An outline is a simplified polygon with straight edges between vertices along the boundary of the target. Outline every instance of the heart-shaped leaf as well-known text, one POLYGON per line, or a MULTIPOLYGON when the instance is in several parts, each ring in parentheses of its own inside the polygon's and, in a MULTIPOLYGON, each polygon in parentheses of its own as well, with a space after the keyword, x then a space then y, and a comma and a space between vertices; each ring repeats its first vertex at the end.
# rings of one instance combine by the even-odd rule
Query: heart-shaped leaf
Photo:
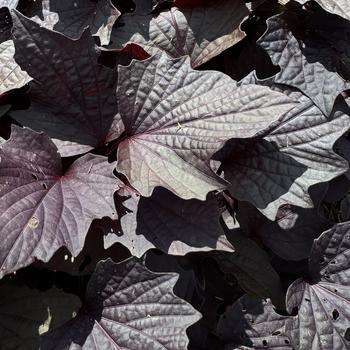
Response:
POLYGON ((198 320, 201 316, 191 305, 174 295, 173 288, 177 279, 177 273, 154 273, 149 270, 134 257, 116 265, 111 259, 99 263, 89 282, 83 307, 74 320, 44 335, 41 349, 88 349, 97 348, 135 350, 183 350, 187 349, 188 340, 186 334, 186 328, 198 320))
POLYGON ((268 126, 273 121, 293 107, 289 97, 266 88, 252 85, 237 87, 236 82, 220 72, 200 72, 192 69, 188 58, 170 59, 163 52, 143 61, 134 61, 127 67, 119 66, 117 95, 119 108, 125 127, 126 137, 120 142, 117 157, 117 169, 127 176, 132 186, 144 196, 150 196, 155 186, 163 186, 184 199, 196 198, 204 200, 208 192, 226 187, 227 183, 215 174, 211 169, 209 163, 211 156, 222 147, 229 138, 244 138, 251 137, 268 126))
POLYGON ((21 67, 26 70, 35 81, 30 90, 31 106, 28 111, 15 111, 11 115, 22 124, 38 131, 44 131, 52 138, 62 156, 69 156, 84 153, 111 140, 109 132, 113 127, 113 120, 117 113, 117 106, 115 100, 116 72, 97 63, 98 55, 94 42, 88 31, 84 31, 79 40, 72 40, 56 32, 51 31, 26 18, 18 12, 14 12, 13 17, 14 26, 13 30, 14 42, 16 51, 15 58, 21 67))
POLYGON ((10 140, 0 145, 0 238, 2 242, 0 253, 0 276, 28 265, 36 258, 47 262, 58 248, 65 245, 75 257, 83 247, 86 234, 93 219, 105 216, 116 217, 113 196, 114 191, 118 189, 118 181, 113 174, 113 164, 108 163, 107 158, 90 154, 84 156, 75 161, 67 170, 63 172, 59 155, 55 146, 46 135, 36 133, 28 129, 22 129, 13 125, 10 140))

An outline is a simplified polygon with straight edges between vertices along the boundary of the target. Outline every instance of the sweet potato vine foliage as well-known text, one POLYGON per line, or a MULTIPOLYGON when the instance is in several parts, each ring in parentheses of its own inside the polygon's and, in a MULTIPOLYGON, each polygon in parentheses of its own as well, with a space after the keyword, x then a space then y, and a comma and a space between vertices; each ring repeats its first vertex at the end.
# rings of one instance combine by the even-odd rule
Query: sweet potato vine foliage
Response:
POLYGON ((209 350, 260 349, 291 350, 345 350, 350 348, 350 48, 350 6, 348 0, 259 0, 255 1, 231 0, 0 0, 0 349, 209 350))

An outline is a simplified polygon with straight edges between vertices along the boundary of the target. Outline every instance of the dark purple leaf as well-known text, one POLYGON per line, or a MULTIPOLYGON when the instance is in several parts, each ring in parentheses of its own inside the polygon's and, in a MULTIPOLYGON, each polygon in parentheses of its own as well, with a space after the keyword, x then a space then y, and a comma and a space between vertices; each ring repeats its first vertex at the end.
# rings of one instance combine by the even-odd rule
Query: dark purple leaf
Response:
POLYGON ((227 343, 231 343, 224 350, 242 349, 241 345, 245 349, 262 349, 285 350, 293 350, 289 336, 285 329, 285 322, 290 317, 280 315, 276 313, 270 299, 261 300, 245 295, 239 299, 229 308, 225 312, 221 317, 218 324, 218 335, 227 343))
POLYGON ((269 18, 267 22, 268 28, 264 35, 256 42, 267 51, 273 63, 280 66, 281 70, 275 78, 275 82, 292 86, 299 89, 311 99, 326 116, 330 116, 333 108, 336 97, 345 90, 350 88, 350 83, 346 81, 337 73, 339 53, 322 38, 312 33, 312 27, 311 29, 295 15, 290 13, 286 13, 269 18))
POLYGON ((113 164, 109 164, 105 157, 88 154, 78 159, 63 173, 60 158, 56 147, 45 134, 39 134, 27 129, 22 129, 13 125, 10 140, 0 145, 0 238, 2 242, 0 253, 0 277, 32 263, 36 258, 47 262, 55 252, 62 246, 66 246, 75 257, 83 247, 86 234, 93 219, 105 216, 115 217, 113 194, 118 188, 118 181, 113 175, 113 164))
POLYGON ((1 7, 0 5, 0 43, 1 43, 10 39, 11 37, 12 22, 10 13, 8 8, 6 7, 1 7))
POLYGON ((191 305, 174 295, 173 288, 177 279, 177 274, 171 273, 155 273, 150 271, 134 257, 116 265, 111 259, 99 263, 89 282, 85 299, 85 303, 75 319, 61 327, 46 334, 43 338, 41 349, 91 349, 95 348, 133 350, 186 350, 188 341, 185 328, 199 320, 200 315, 191 305))
POLYGON ((262 138, 252 139, 245 142, 239 141, 232 143, 231 152, 223 162, 224 177, 232 184, 229 190, 234 197, 245 201, 249 201, 271 220, 275 219, 277 211, 282 205, 292 205, 306 208, 314 206, 308 192, 310 186, 322 182, 328 181, 348 170, 348 162, 334 152, 333 146, 337 139, 348 130, 350 120, 348 108, 342 99, 337 100, 336 107, 331 119, 327 118, 312 102, 309 98, 291 88, 274 83, 272 79, 263 81, 258 80, 251 74, 242 83, 254 83, 266 85, 273 89, 284 93, 299 103, 275 123, 265 132, 261 134, 262 138))
POLYGON ((211 2, 210 6, 202 6, 190 8, 182 8, 173 7, 169 10, 163 11, 157 15, 150 14, 149 5, 145 9, 145 0, 138 0, 135 12, 123 15, 119 21, 124 25, 115 27, 112 33, 112 47, 120 48, 129 43, 136 43, 142 46, 151 54, 156 54, 159 49, 166 52, 170 57, 177 58, 186 55, 190 55, 192 67, 196 67, 206 62, 223 51, 241 40, 246 35, 240 29, 240 25, 250 12, 243 0, 222 0, 211 2))
POLYGON ((237 87, 236 82, 220 72, 196 71, 192 69, 188 58, 170 59, 163 52, 143 61, 134 61, 127 67, 119 66, 117 95, 119 108, 125 127, 126 136, 119 145, 117 157, 117 169, 127 176, 132 186, 144 196, 150 196, 155 186, 165 187, 184 199, 196 198, 204 200, 208 192, 226 187, 227 183, 211 170, 209 163, 210 158, 230 138, 249 138, 264 129, 273 121, 294 106, 289 97, 266 88, 252 85, 237 87))
POLYGON ((121 232, 110 232, 105 241, 105 248, 116 242, 120 242, 128 248, 133 255, 140 257, 147 250, 154 247, 159 249, 166 253, 174 255, 184 255, 190 252, 216 250, 234 251, 232 245, 228 242, 222 229, 219 223, 220 213, 217 200, 213 194, 209 194, 205 202, 194 199, 190 200, 183 200, 165 189, 160 188, 156 188, 151 197, 145 198, 131 193, 131 197, 122 203, 128 212, 120 218, 121 232))
POLYGON ((42 27, 15 11, 13 15, 14 26, 13 31, 16 52, 15 58, 21 68, 26 70, 35 81, 31 86, 30 95, 32 100, 30 109, 25 111, 14 111, 11 115, 22 124, 38 131, 44 131, 52 138, 62 156, 69 156, 84 153, 109 141, 118 135, 109 136, 109 130, 113 128, 113 121, 118 122, 115 92, 116 84, 116 72, 97 63, 98 53, 89 31, 84 31, 80 39, 72 40, 60 34, 42 27))
POLYGON ((299 278, 290 286, 287 295, 287 308, 290 313, 297 306, 299 310, 298 315, 288 326, 293 335, 292 340, 294 347, 300 349, 318 349, 331 350, 335 349, 344 350, 349 349, 350 343, 345 336, 350 323, 350 268, 349 264, 350 254, 350 222, 335 225, 335 226, 321 235, 315 242, 310 257, 310 269, 313 280, 308 282, 299 278))
POLYGON ((269 255, 252 240, 244 236, 244 234, 238 230, 227 231, 227 236, 234 247, 235 251, 231 253, 223 252, 213 252, 211 254, 216 260, 221 271, 228 275, 233 275, 237 280, 242 289, 251 294, 263 298, 270 298, 277 307, 284 308, 284 295, 280 278, 270 263, 269 255))
POLYGON ((110 0, 43 0, 42 6, 43 8, 44 22, 39 22, 44 26, 50 29, 53 29, 71 38, 76 38, 80 37, 86 27, 89 27, 92 34, 98 36, 100 39, 101 45, 108 45, 113 25, 121 13, 115 8, 110 0))
POLYGON ((18 350, 39 349, 39 335, 44 333, 51 329, 59 326, 72 318, 73 313, 77 311, 81 304, 79 298, 71 294, 65 293, 54 287, 44 292, 32 289, 22 285, 18 285, 9 282, 5 283, 2 282, 0 286, 0 295, 1 299, 0 308, 0 346, 1 350, 14 349, 18 350))

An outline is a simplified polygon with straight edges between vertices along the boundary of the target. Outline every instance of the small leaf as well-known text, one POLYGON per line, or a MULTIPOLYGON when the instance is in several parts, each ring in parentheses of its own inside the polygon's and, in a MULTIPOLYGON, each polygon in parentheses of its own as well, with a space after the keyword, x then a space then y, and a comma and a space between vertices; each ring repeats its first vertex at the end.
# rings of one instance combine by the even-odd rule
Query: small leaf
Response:
POLYGON ((118 264, 109 259, 100 262, 88 284, 85 302, 77 317, 70 322, 44 335, 41 349, 87 349, 104 347, 110 349, 141 350, 183 350, 187 349, 188 340, 186 334, 186 328, 198 320, 201 316, 191 305, 174 295, 172 291, 177 279, 177 275, 173 273, 154 273, 149 270, 134 257, 118 264))

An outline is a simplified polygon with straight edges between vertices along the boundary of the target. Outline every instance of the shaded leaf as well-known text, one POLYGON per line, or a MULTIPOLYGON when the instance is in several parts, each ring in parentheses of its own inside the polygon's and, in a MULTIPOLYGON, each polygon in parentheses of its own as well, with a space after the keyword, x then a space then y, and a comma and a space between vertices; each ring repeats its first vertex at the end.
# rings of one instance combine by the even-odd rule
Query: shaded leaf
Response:
POLYGON ((75 319, 61 327, 43 336, 42 349, 76 349, 107 348, 131 350, 154 350, 158 349, 167 350, 186 350, 188 341, 186 334, 186 328, 200 319, 200 314, 189 304, 174 295, 172 291, 177 279, 177 275, 172 273, 153 273, 146 268, 134 257, 116 265, 111 259, 100 262, 89 282, 84 305, 75 319))
POLYGON ((121 13, 115 8, 110 0, 77 0, 73 1, 69 0, 43 0, 43 7, 44 21, 40 23, 49 29, 53 29, 71 38, 76 38, 80 37, 86 27, 89 26, 91 33, 99 37, 100 39, 101 45, 108 45, 113 25, 121 13), (55 17, 55 21, 51 20, 55 17))
MULTIPOLYGON (((326 10, 331 13, 341 16, 345 19, 350 20, 350 4, 348 0, 314 0, 319 4, 326 10)), ((302 4, 304 4, 311 1, 307 0, 295 0, 298 2, 302 4)))
POLYGON ((145 5, 146 1, 136 1, 135 12, 123 15, 120 19, 122 25, 115 27, 112 33, 112 47, 120 48, 128 43, 136 43, 142 45, 149 54, 156 54, 159 49, 166 52, 170 57, 177 58, 186 55, 190 55, 192 67, 196 67, 206 62, 226 49, 240 41, 246 35, 240 29, 240 25, 248 15, 249 11, 243 0, 222 0, 211 2, 210 6, 199 6, 191 8, 179 8, 173 7, 156 15, 152 15, 145 5))
POLYGON ((0 43, 4 43, 3 42, 11 39, 11 35, 12 23, 11 16, 8 8, 6 7, 1 7, 0 5, 0 43))
POLYGON ((284 308, 284 295, 280 278, 270 263, 270 260, 267 253, 252 240, 246 237, 238 230, 233 230, 228 233, 229 240, 235 248, 235 252, 231 253, 221 252, 213 252, 212 254, 218 263, 219 267, 224 273, 233 275, 237 280, 239 284, 246 292, 261 298, 270 298, 277 307, 284 308))
POLYGON ((65 293, 53 287, 45 292, 41 292, 37 290, 30 289, 23 285, 18 285, 8 282, 0 284, 0 293, 1 297, 0 308, 0 346, 2 350, 10 350, 14 349, 18 350, 39 349, 39 335, 45 333, 50 329, 61 325, 65 322, 71 319, 80 306, 80 300, 74 295, 65 293))
POLYGON ((274 83, 273 80, 260 81, 254 79, 247 78, 246 82, 249 84, 253 82, 270 86, 272 89, 286 93, 289 97, 299 102, 296 106, 282 117, 265 132, 260 134, 262 138, 252 139, 245 142, 240 141, 232 142, 231 151, 226 159, 221 155, 224 160, 222 164, 226 179, 232 184, 229 189, 232 195, 240 200, 249 201, 271 220, 275 219, 277 211, 282 205, 292 205, 306 208, 314 206, 307 190, 313 185, 333 179, 348 170, 348 162, 334 152, 333 146, 337 139, 348 130, 350 120, 348 108, 342 99, 337 100, 335 110, 330 119, 325 116, 312 102, 309 98, 290 88, 274 83))
POLYGON ((160 188, 156 188, 151 197, 145 198, 134 194, 122 204, 125 206, 127 213, 120 218, 121 233, 118 233, 116 229, 106 237, 105 244, 105 248, 116 242, 120 242, 130 249, 132 254, 139 257, 146 251, 151 248, 157 248, 168 254, 177 255, 184 255, 190 252, 216 250, 234 251, 232 245, 228 242, 222 229, 219 223, 220 213, 217 201, 213 194, 209 194, 205 202, 194 199, 190 200, 183 200, 165 189, 160 188))
POLYGON ((256 42, 267 51, 273 63, 280 66, 281 70, 276 76, 275 82, 292 86, 299 89, 311 99, 326 116, 330 115, 332 111, 336 97, 343 91, 350 88, 350 83, 344 80, 337 72, 338 52, 331 47, 308 27, 305 21, 303 22, 298 18, 296 14, 284 13, 285 14, 275 16, 268 19, 267 23, 268 27, 266 33, 256 42))
POLYGON ((117 92, 118 104, 125 127, 126 137, 119 143, 117 170, 126 175, 132 186, 144 196, 150 196, 155 186, 163 186, 184 199, 196 198, 204 200, 208 191, 223 188, 228 184, 211 170, 209 163, 210 158, 230 138, 237 137, 244 138, 251 137, 268 126, 273 121, 294 106, 288 97, 265 88, 251 85, 239 87, 227 76, 218 72, 201 72, 192 70, 188 58, 172 60, 164 54, 158 54, 144 61, 134 61, 127 67, 119 66, 119 82, 117 92))
POLYGON ((335 226, 321 235, 315 242, 310 257, 310 267, 312 280, 308 282, 299 278, 290 286, 287 293, 287 307, 289 312, 298 307, 298 316, 287 325, 293 335, 292 340, 294 347, 303 349, 318 348, 326 350, 341 349, 349 349, 350 341, 345 336, 350 323, 350 280, 349 276, 350 270, 349 266, 350 250, 350 222, 335 225, 335 226))
POLYGON ((14 61, 15 48, 12 40, 8 40, 0 43, 0 94, 2 94, 13 89, 19 88, 23 86, 33 79, 27 74, 27 72, 22 70, 20 66, 14 61))
POLYGON ((218 335, 229 344, 224 350, 242 349, 242 344, 244 349, 263 349, 286 350, 293 350, 289 336, 285 328, 285 322, 290 317, 280 315, 274 311, 274 307, 269 299, 261 300, 245 295, 230 306, 221 317, 218 324, 218 335))
POLYGON ((61 160, 54 145, 46 135, 36 133, 28 129, 22 129, 13 125, 10 140, 0 145, 0 238, 2 242, 2 248, 0 252, 0 276, 28 265, 36 258, 47 262, 60 246, 66 246, 75 257, 83 247, 86 234, 93 219, 105 216, 115 216, 115 210, 113 198, 114 191, 118 189, 118 181, 112 173, 113 165, 107 162, 107 158, 90 154, 84 156, 75 161, 65 172, 62 171, 61 160))
POLYGON ((113 120, 117 113, 117 106, 115 100, 116 72, 97 63, 98 56, 94 42, 88 31, 84 32, 79 40, 72 40, 58 33, 49 30, 28 19, 16 11, 13 15, 14 28, 13 32, 16 51, 15 60, 35 79, 29 94, 32 100, 30 109, 25 111, 15 111, 10 114, 22 124, 38 131, 44 131, 52 138, 62 156, 69 156, 84 153, 96 147, 101 146, 110 140, 109 130, 113 128, 113 120))

